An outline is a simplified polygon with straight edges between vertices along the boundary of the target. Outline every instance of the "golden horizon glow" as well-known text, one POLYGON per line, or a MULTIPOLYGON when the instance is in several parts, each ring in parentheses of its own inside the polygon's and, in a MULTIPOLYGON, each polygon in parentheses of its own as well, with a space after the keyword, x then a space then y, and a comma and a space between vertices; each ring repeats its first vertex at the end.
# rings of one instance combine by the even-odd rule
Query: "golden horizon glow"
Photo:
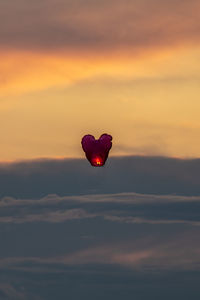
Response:
POLYGON ((38 53, 4 53, 0 65, 3 79, 0 84, 0 113, 1 127, 0 136, 1 140, 0 161, 6 161, 30 159, 45 157, 83 157, 80 145, 81 137, 85 134, 89 133, 98 137, 104 132, 111 133, 114 139, 111 156, 120 155, 160 155, 183 158, 187 157, 191 158, 199 157, 200 149, 199 135, 200 131, 199 110, 200 82, 200 47, 192 46, 185 48, 176 47, 169 49, 161 50, 133 57, 120 55, 107 56, 105 60, 95 55, 91 58, 54 54, 54 55, 38 53), (102 107, 97 113, 95 107, 102 107))

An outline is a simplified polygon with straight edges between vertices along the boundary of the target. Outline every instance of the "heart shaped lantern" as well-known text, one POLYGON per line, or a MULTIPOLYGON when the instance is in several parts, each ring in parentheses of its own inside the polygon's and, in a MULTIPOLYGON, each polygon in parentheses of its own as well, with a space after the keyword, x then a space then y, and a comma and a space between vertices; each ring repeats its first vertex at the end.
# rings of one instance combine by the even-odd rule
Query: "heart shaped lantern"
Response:
POLYGON ((91 164, 92 166, 96 167, 100 167, 104 165, 106 161, 110 150, 112 146, 112 136, 107 134, 102 134, 98 140, 95 139, 94 136, 90 135, 85 135, 82 139, 82 147, 88 160, 91 164))

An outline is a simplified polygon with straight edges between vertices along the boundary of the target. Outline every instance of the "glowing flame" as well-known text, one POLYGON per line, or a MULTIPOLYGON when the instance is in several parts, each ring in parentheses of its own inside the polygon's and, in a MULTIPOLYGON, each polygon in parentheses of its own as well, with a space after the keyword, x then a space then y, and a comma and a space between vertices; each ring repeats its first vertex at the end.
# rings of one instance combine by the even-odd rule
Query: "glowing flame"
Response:
POLYGON ((100 158, 95 158, 95 162, 97 165, 101 165, 101 161, 100 158))

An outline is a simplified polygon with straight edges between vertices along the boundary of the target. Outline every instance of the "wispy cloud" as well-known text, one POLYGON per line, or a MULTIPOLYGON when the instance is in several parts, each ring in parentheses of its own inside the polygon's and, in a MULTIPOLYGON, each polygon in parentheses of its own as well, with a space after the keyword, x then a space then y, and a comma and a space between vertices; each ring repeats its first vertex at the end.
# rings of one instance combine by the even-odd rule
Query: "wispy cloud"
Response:
POLYGON ((91 219, 100 218, 105 221, 125 223, 130 224, 149 224, 154 225, 163 224, 167 225, 176 224, 183 224, 193 226, 200 226, 200 214, 197 212, 200 205, 200 196, 192 197, 168 195, 149 195, 133 193, 122 193, 118 194, 85 195, 77 196, 70 196, 60 197, 56 195, 49 195, 40 199, 18 199, 7 197, 1 199, 0 204, 1 209, 0 218, 0 223, 24 223, 41 222, 60 223, 72 220, 91 219))

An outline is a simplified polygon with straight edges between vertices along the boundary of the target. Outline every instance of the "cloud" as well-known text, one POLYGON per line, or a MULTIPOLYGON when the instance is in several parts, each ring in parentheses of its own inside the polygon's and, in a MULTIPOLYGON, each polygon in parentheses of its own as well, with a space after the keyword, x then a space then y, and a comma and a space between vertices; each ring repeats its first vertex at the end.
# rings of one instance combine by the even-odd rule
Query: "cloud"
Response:
POLYGON ((131 192, 142 194, 175 194, 189 196, 196 196, 200 194, 199 178, 198 180, 200 163, 200 159, 177 159, 162 157, 146 157, 129 156, 125 157, 111 157, 104 168, 97 170, 91 167, 85 159, 36 160, 4 164, 0 164, 0 176, 1 184, 0 197, 10 196, 16 198, 41 198, 49 194, 56 194, 60 196, 88 194, 101 194, 131 192))
POLYGON ((23 293, 18 291, 10 284, 0 284, 0 296, 2 300, 10 299, 14 299, 19 300, 26 299, 24 294, 23 293))
POLYGON ((60 299, 103 299, 132 300, 132 294, 141 299, 160 299, 160 295, 164 293, 166 300, 172 296, 186 300, 199 294, 200 252, 199 232, 200 214, 200 201, 198 180, 199 160, 182 160, 159 157, 112 157, 104 168, 96 170, 90 167, 86 160, 42 160, 1 164, 0 169, 1 192, 0 205, 0 229, 1 237, 0 260, 0 299, 5 300, 20 299, 43 300, 54 300, 55 296, 60 299))
POLYGON ((13 216, 0 217, 0 223, 15 223, 17 224, 31 222, 50 222, 54 223, 61 222, 65 222, 69 220, 73 220, 94 217, 96 215, 89 214, 84 211, 85 210, 77 209, 69 210, 71 209, 67 210, 63 210, 61 211, 57 210, 54 212, 48 212, 41 214, 40 213, 21 215, 16 215, 16 217, 13 213, 13 216))
POLYGON ((73 266, 90 265, 115 265, 134 270, 135 271, 151 272, 153 270, 157 271, 178 270, 200 270, 199 264, 200 262, 199 240, 197 238, 198 232, 189 231, 177 237, 173 233, 170 237, 169 233, 165 233, 165 237, 162 239, 154 234, 150 237, 137 238, 133 240, 119 240, 123 237, 120 236, 118 241, 105 243, 97 246, 93 245, 88 248, 57 256, 39 257, 12 257, 0 259, 0 269, 17 270, 29 270, 29 272, 46 272, 49 270, 60 272, 67 271, 67 267, 73 266))
POLYGON ((128 224, 171 225, 182 224, 192 226, 200 226, 200 214, 198 213, 200 205, 200 197, 179 196, 169 195, 154 195, 131 193, 120 193, 118 194, 81 195, 77 196, 66 196, 62 197, 55 195, 49 195, 40 199, 18 199, 7 197, 2 198, 0 202, 0 223, 12 223, 16 224, 45 222, 50 223, 60 223, 78 220, 87 220, 92 222, 98 219, 102 221, 116 222, 128 224))
POLYGON ((200 226, 200 221, 192 221, 177 219, 168 220, 164 219, 157 219, 159 220, 152 219, 148 219, 137 217, 125 217, 109 215, 104 217, 106 218, 105 219, 110 221, 119 222, 131 223, 140 224, 152 224, 150 225, 158 224, 156 225, 163 224, 170 224, 168 225, 177 224, 182 224, 196 226, 200 226))
POLYGON ((200 216, 199 212, 200 196, 153 195, 130 193, 123 193, 119 194, 110 194, 66 196, 49 195, 40 199, 18 199, 6 197, 0 200, 0 230, 10 236, 1 248, 2 255, 0 261, 0 267, 8 269, 26 269, 31 264, 35 264, 34 272, 54 267, 59 270, 61 265, 72 266, 86 264, 113 264, 143 269, 159 268, 163 269, 174 268, 198 269, 198 263, 194 266, 199 257, 199 239, 195 237, 199 234, 200 216), (25 243, 30 246, 26 249, 26 257, 21 256, 21 249, 25 243), (13 240, 13 233, 18 241, 18 247, 12 247, 13 240), (55 246, 49 246, 57 239, 55 246), (35 232, 31 236, 28 232, 35 232), (177 258, 177 249, 179 254, 177 258))
POLYGON ((0 35, 1 49, 13 48, 24 49, 44 49, 48 51, 66 50, 70 52, 85 53, 92 52, 113 51, 117 48, 119 50, 126 48, 131 48, 137 51, 145 51, 147 48, 168 46, 175 44, 199 42, 199 31, 200 33, 198 10, 199 12, 199 4, 198 0, 186 1, 173 1, 161 2, 157 0, 129 1, 116 0, 106 1, 87 1, 77 0, 72 2, 71 0, 64 1, 64 0, 57 1, 53 0, 35 1, 16 0, 14 4, 11 0, 5 1, 0 1, 1 20, 0 35))

